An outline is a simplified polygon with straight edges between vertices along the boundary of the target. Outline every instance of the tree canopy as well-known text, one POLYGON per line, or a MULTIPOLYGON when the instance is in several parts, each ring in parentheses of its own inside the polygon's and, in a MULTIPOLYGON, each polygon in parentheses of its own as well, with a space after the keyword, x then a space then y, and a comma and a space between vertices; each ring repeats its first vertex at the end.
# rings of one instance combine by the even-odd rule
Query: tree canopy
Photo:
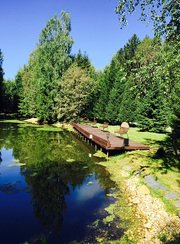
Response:
POLYGON ((28 116, 37 116, 41 120, 51 121, 55 121, 57 114, 55 110, 56 104, 55 103, 58 88, 58 84, 66 70, 68 69, 72 62, 71 52, 71 48, 73 43, 73 39, 70 35, 71 28, 70 17, 68 13, 62 12, 60 17, 55 16, 48 21, 45 27, 42 31, 40 35, 39 42, 36 49, 31 53, 28 65, 21 71, 21 79, 22 87, 20 97, 20 110, 23 115, 28 116))
MULTIPOLYGON (((113 57, 109 65, 107 65, 103 71, 97 73, 91 62, 87 54, 80 51, 76 54, 71 53, 73 42, 71 35, 71 25, 69 13, 62 12, 60 16, 55 16, 48 21, 45 27, 40 34, 39 41, 35 50, 30 55, 28 64, 18 71, 14 81, 6 81, 2 82, 3 78, 2 61, 2 52, 0 56, 1 78, 0 85, 4 87, 4 98, 5 106, 14 111, 18 109, 21 114, 26 117, 38 117, 40 120, 48 122, 77 120, 81 117, 92 119, 94 117, 102 121, 108 121, 111 123, 120 123, 124 121, 135 123, 143 130, 160 132, 165 130, 168 126, 172 126, 173 131, 177 131, 177 127, 178 115, 176 103, 178 95, 179 69, 179 43, 177 39, 173 41, 168 39, 162 41, 159 36, 153 38, 145 37, 142 41, 134 34, 123 47, 121 47, 113 57)), ((126 7, 133 4, 142 4, 144 1, 127 1, 126 7)), ((149 5, 156 1, 146 2, 145 8, 149 5)), ((119 3, 125 3, 119 0, 119 3)), ((166 2, 158 2, 162 4, 166 2)))
POLYGON ((116 9, 116 13, 118 14, 120 22, 122 27, 127 24, 128 20, 127 19, 128 14, 132 14, 136 9, 140 9, 141 11, 140 16, 139 16, 142 21, 148 21, 146 22, 152 21, 154 26, 155 34, 168 36, 170 37, 180 33, 180 1, 178 0, 128 0, 126 1, 122 0, 118 0, 118 3, 116 9))
POLYGON ((160 132, 165 130, 171 123, 174 112, 173 110, 174 102, 173 98, 176 93, 175 87, 178 86, 179 78, 179 74, 178 70, 179 64, 179 50, 174 43, 168 42, 162 43, 159 37, 152 38, 146 37, 140 42, 136 36, 133 36, 123 48, 122 48, 116 53, 111 62, 99 76, 99 94, 94 109, 94 116, 102 120, 107 120, 111 123, 119 123, 125 121, 132 122, 136 122, 139 127, 144 130, 160 132))
POLYGON ((2 97, 3 99, 3 76, 4 74, 2 64, 3 66, 3 55, 1 49, 0 50, 0 112, 2 112, 3 108, 3 102, 2 97))
POLYGON ((56 109, 58 114, 57 116, 58 120, 62 121, 63 120, 67 121, 71 120, 76 119, 81 116, 89 101, 89 99, 95 88, 94 84, 96 84, 94 80, 88 76, 88 74, 86 70, 80 67, 79 67, 75 64, 73 64, 66 72, 63 77, 60 81, 58 85, 58 94, 56 98, 56 109))

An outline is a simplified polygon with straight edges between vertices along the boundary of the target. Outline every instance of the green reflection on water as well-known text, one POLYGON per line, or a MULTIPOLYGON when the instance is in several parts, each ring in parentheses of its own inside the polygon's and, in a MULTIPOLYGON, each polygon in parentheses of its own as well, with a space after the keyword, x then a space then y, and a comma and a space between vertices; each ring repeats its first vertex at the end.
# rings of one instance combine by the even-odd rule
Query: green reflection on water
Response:
MULTIPOLYGON (((13 165, 17 163, 20 168, 21 175, 23 175, 28 186, 28 189, 32 196, 32 202, 34 213, 44 227, 56 232, 59 230, 63 220, 63 214, 67 207, 66 204, 65 197, 69 192, 69 185, 73 188, 82 185, 85 179, 95 173, 99 183, 103 188, 106 194, 108 194, 110 189, 113 185, 109 178, 109 174, 101 167, 96 165, 93 159, 88 157, 88 154, 94 152, 92 148, 81 142, 76 135, 71 132, 62 131, 60 132, 43 131, 36 128, 26 127, 15 125, 0 123, 0 148, 13 149, 13 155, 15 159, 13 165)), ((12 190, 8 184, 4 189, 12 190)), ((0 156, 0 163, 2 160, 0 156)), ((91 180, 89 184, 92 185, 91 180)))

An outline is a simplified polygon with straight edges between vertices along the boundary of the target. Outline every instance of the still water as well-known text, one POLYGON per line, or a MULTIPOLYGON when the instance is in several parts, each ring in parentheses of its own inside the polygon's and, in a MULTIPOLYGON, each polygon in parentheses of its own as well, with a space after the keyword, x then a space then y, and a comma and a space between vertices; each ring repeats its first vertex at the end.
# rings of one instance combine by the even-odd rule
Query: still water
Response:
MULTIPOLYGON (((106 229, 102 221, 97 226, 97 220, 101 220, 107 215, 104 209, 112 202, 116 200, 107 196, 112 190, 114 185, 104 168, 96 164, 96 158, 88 156, 94 153, 93 148, 89 147, 79 139, 76 134, 64 131, 56 132, 43 131, 42 128, 28 127, 20 124, 0 123, 0 243, 6 244, 35 243, 71 243, 75 241, 79 243, 95 243, 95 236, 100 234, 102 229, 106 229)), ((113 237, 111 232, 109 236, 113 237)), ((118 234, 122 234, 121 230, 118 234)))

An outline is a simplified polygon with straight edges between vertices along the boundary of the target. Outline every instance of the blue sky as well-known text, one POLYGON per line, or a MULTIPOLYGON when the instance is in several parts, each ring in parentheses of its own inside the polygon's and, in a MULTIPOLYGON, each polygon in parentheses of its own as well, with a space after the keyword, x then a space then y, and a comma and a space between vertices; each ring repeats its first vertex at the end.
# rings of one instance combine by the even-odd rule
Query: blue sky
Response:
POLYGON ((28 62, 29 55, 36 46, 41 31, 44 27, 49 18, 50 18, 56 14, 60 14, 62 10, 68 11, 71 15, 72 35, 74 39, 74 44, 72 49, 72 53, 77 53, 80 48, 82 52, 87 53, 92 63, 97 70, 103 69, 106 65, 110 63, 112 57, 131 37, 135 32, 141 40, 147 35, 153 36, 152 27, 138 21, 138 11, 132 16, 128 18, 129 22, 128 26, 121 30, 118 20, 118 17, 115 13, 115 7, 118 1, 119 0, 34 0, 6 0, 1 2, 0 15, 0 48, 4 55, 3 69, 4 69, 6 79, 12 79, 20 68, 28 62))

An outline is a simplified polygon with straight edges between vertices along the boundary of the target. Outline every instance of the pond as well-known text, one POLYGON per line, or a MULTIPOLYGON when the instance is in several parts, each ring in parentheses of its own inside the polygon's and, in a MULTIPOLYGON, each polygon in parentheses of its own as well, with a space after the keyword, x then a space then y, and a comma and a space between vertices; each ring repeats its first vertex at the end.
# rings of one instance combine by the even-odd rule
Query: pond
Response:
POLYGON ((124 230, 114 230, 115 234, 113 236, 113 227, 109 228, 101 221, 107 214, 104 209, 116 199, 108 196, 114 189, 114 183, 110 180, 108 172, 101 166, 96 163, 97 159, 91 156, 94 152, 92 147, 82 142, 75 133, 64 131, 56 132, 43 130, 38 127, 28 127, 23 124, 0 123, 0 215, 1 219, 0 224, 0 243, 12 244, 29 243, 87 243, 95 243, 96 234, 101 235, 101 231, 107 230, 107 238, 112 239, 121 236, 124 230))

